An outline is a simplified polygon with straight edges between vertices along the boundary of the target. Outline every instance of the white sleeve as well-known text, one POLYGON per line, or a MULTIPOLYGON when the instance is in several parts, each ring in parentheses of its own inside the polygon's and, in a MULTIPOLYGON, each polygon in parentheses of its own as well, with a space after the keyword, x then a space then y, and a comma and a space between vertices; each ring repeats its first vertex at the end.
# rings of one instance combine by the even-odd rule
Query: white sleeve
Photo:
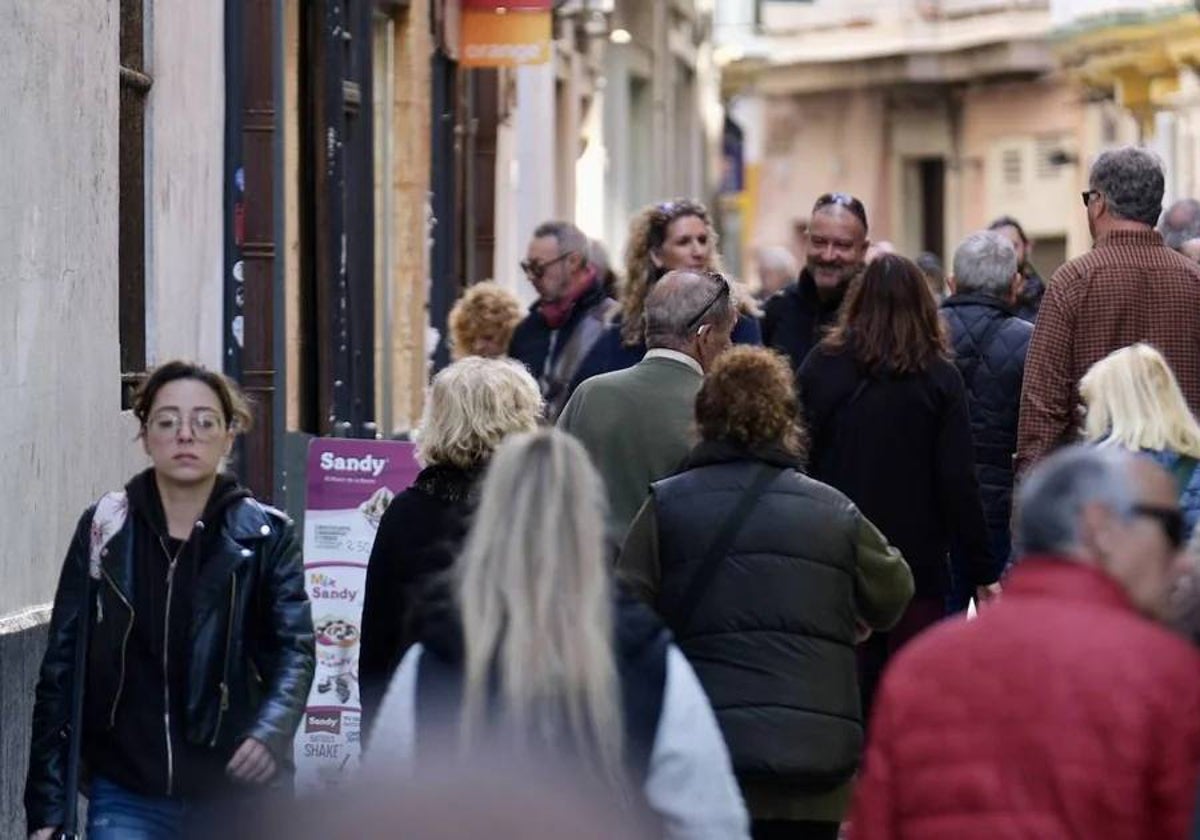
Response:
POLYGON ((363 760, 363 767, 370 770, 406 775, 411 772, 415 763, 416 741, 416 695, 418 667, 423 648, 419 643, 410 648, 395 671, 377 714, 363 760))
POLYGON ((749 819, 732 768, 730 757, 709 702, 694 672, 681 651, 672 644, 668 651, 663 705, 644 791, 650 807, 663 819, 664 840, 749 840, 749 819))

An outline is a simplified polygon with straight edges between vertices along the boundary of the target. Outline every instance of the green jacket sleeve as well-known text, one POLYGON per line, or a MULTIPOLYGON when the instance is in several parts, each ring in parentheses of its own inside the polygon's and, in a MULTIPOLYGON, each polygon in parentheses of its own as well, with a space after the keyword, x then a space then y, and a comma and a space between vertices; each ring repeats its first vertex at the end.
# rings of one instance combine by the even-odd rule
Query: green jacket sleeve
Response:
POLYGON ((910 568, 900 553, 867 518, 855 509, 856 531, 856 607, 862 620, 874 630, 888 630, 899 621, 914 593, 914 583, 910 568))
POLYGON ((635 518, 626 537, 618 558, 616 569, 618 578, 634 596, 652 606, 657 601, 661 579, 661 570, 658 550, 657 517, 653 493, 644 503, 635 518))

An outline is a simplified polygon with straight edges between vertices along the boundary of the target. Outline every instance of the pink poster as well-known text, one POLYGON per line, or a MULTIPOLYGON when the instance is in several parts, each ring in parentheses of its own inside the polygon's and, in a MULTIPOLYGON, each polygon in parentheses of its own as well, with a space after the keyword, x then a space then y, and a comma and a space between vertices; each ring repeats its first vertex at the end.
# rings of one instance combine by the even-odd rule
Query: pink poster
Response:
POLYGON ((295 738, 296 790, 301 793, 335 788, 351 778, 361 755, 361 711, 358 687, 358 656, 367 564, 379 522, 392 498, 411 484, 419 471, 411 442, 318 438, 311 442, 308 455, 303 551, 307 591, 311 602, 316 639, 316 670, 305 716, 295 738))

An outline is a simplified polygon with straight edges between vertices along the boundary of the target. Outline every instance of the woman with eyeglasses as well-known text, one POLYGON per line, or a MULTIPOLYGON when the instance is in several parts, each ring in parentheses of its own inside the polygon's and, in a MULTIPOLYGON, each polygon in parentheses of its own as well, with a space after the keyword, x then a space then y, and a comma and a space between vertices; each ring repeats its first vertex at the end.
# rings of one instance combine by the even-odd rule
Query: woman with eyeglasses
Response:
MULTIPOLYGON (((583 381, 593 376, 630 367, 640 361, 646 352, 644 312, 646 295, 653 284, 668 272, 675 269, 720 270, 720 259, 717 250, 717 236, 706 208, 698 202, 682 199, 655 204, 644 209, 632 220, 626 252, 626 271, 619 297, 620 312, 581 363, 571 386, 571 392, 583 381)), ((733 343, 761 345, 762 335, 758 320, 759 313, 749 293, 736 290, 739 314, 733 333, 733 343)))
POLYGON ((202 821, 205 811, 282 780, 290 761, 292 737, 303 713, 314 668, 314 637, 299 548, 292 524, 285 515, 258 502, 223 468, 238 435, 251 428, 248 403, 230 380, 197 364, 174 360, 155 369, 136 394, 133 410, 150 467, 84 511, 70 543, 58 586, 36 696, 25 802, 29 834, 46 839, 65 821, 71 748, 78 735, 88 807, 89 840, 124 838, 173 838, 202 821), (83 671, 75 669, 77 641, 84 621, 90 637, 83 671), (74 731, 72 707, 76 681, 84 681, 80 730, 74 731))
POLYGON ((1200 425, 1192 414, 1169 364, 1159 352, 1148 344, 1139 343, 1113 352, 1092 366, 1080 381, 1080 394, 1086 409, 1083 437, 1102 446, 1115 446, 1147 455, 1173 474, 1179 489, 1186 533, 1191 534, 1200 518, 1200 425))
POLYGON ((892 632, 873 636, 860 648, 861 684, 866 709, 888 658, 912 637, 945 616, 951 583, 949 553, 952 542, 960 546, 977 600, 984 601, 998 594, 999 562, 992 558, 974 462, 974 453, 964 382, 949 356, 948 343, 935 301, 919 268, 905 257, 883 254, 851 282, 834 329, 809 354, 798 372, 801 402, 811 435, 810 470, 812 477, 844 492, 902 554, 912 568, 916 595, 892 632))

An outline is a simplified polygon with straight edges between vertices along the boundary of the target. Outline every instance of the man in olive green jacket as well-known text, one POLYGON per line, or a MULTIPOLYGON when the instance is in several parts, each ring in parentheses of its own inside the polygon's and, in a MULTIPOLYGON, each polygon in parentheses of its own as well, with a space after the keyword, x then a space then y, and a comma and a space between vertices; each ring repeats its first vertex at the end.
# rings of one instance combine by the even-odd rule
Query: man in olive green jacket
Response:
POLYGON ((558 419, 558 427, 579 439, 590 454, 605 483, 610 503, 607 532, 614 550, 619 547, 632 520, 649 493, 649 484, 679 469, 693 444, 693 414, 695 398, 701 387, 705 371, 729 346, 737 315, 728 282, 719 275, 685 270, 670 271, 651 288, 645 306, 647 354, 635 367, 590 378, 575 391, 558 419))

